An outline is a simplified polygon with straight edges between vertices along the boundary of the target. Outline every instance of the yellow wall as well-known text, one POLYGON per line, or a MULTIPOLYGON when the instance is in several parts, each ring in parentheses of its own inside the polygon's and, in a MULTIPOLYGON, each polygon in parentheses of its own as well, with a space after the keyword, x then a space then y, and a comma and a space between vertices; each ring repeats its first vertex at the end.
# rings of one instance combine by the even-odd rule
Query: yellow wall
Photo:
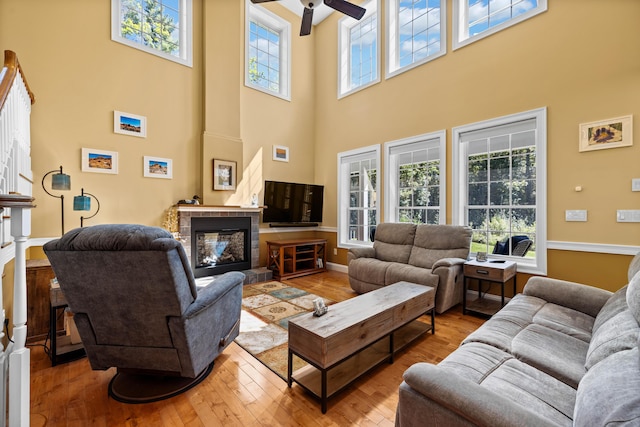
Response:
MULTIPOLYGON (((447 21, 449 51, 445 56, 373 86, 342 99, 337 100, 337 22, 340 16, 336 13, 314 29, 316 40, 317 111, 316 142, 316 182, 331 188, 336 188, 338 152, 443 129, 447 129, 447 182, 451 183, 451 128, 466 124, 542 107, 548 108, 548 209, 548 240, 640 246, 640 224, 616 223, 615 209, 640 209, 640 193, 631 191, 631 179, 640 177, 640 125, 634 128, 635 145, 629 147, 580 153, 578 149, 578 124, 632 114, 640 118, 640 56, 631 53, 640 50, 639 2, 613 0, 606 3, 590 0, 581 2, 551 1, 548 11, 532 19, 455 51, 451 51, 451 16, 447 21), (587 209, 589 222, 569 223, 564 221, 565 209, 587 209), (584 190, 578 193, 573 190, 579 184, 584 190)), ((586 258, 596 261, 588 264, 564 263, 565 259, 582 259, 583 253, 567 255, 561 251, 550 251, 548 274, 557 277, 575 277, 574 270, 582 270, 586 282, 602 286, 602 281, 594 278, 613 274, 609 281, 618 285, 626 282, 626 266, 631 257, 621 256, 622 271, 611 273, 607 262, 611 255, 589 254, 586 258)), ((337 226, 337 197, 325 197, 324 226, 337 226)), ((451 186, 447 191, 447 222, 451 221, 451 186)), ((450 0, 446 3, 448 11, 453 11, 450 0)))
MULTIPOLYGON (((127 222, 161 225, 164 210, 178 200, 200 194, 208 204, 245 204, 262 189, 265 178, 326 185, 323 227, 336 227, 336 154, 342 151, 447 128, 449 158, 452 127, 540 107, 548 107, 548 236, 549 240, 639 246, 640 224, 616 224, 615 209, 640 209, 640 194, 629 191, 631 178, 639 178, 640 126, 634 130, 635 146, 579 154, 577 124, 640 112, 640 47, 640 2, 622 0, 569 2, 553 1, 546 13, 393 78, 342 99, 337 100, 337 22, 341 15, 334 13, 305 37, 298 37, 299 18, 275 2, 266 6, 292 23, 292 94, 290 102, 243 87, 244 1, 194 0, 194 66, 189 68, 117 43, 110 40, 110 1, 1 0, 0 5, 0 48, 17 52, 37 101, 32 112, 32 167, 37 208, 33 212, 33 237, 59 236, 60 201, 44 194, 39 182, 45 173, 62 165, 72 178, 72 191, 66 193, 66 230, 79 225, 80 214, 72 211, 72 197, 83 188, 101 198, 101 212, 87 224, 127 222), (83 146, 119 152, 119 174, 110 175, 81 172, 80 155, 83 146), (212 191, 211 160, 216 157, 238 161, 240 183, 236 192, 212 191), (113 109, 143 115, 149 120, 146 140, 112 133, 113 109), (143 178, 142 163, 144 154, 173 159, 173 180, 143 178), (565 209, 588 209, 588 223, 565 223, 565 209), (273 144, 290 147, 290 163, 274 162, 271 154, 273 144), (579 194, 572 189, 579 184, 585 189, 579 194)), ((597 285, 622 283, 629 257, 549 251, 549 276, 578 277, 597 285), (575 265, 579 259, 589 259, 590 263, 575 265)), ((346 263, 346 251, 340 248, 336 257, 328 260, 346 263)), ((451 209, 451 188, 447 189, 448 213, 451 209)), ((450 48, 451 21, 448 17, 448 44, 450 48)), ((315 235, 330 235, 333 243, 336 234, 326 231, 315 235)))

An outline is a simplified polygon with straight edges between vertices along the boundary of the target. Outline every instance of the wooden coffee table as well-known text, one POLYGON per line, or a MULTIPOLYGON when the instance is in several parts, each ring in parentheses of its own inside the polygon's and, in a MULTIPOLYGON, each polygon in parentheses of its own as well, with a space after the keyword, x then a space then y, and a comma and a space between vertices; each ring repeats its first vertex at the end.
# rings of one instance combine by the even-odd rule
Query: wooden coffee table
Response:
POLYGON ((289 321, 288 380, 289 387, 295 382, 321 399, 322 414, 326 412, 327 400, 358 378, 385 361, 393 362, 394 354, 427 331, 435 332, 434 302, 435 288, 406 282, 399 282, 330 306, 325 316, 315 317, 311 312, 289 321), (310 363, 294 372, 292 368, 294 355, 310 363), (431 324, 413 321, 422 315, 431 312, 431 324))

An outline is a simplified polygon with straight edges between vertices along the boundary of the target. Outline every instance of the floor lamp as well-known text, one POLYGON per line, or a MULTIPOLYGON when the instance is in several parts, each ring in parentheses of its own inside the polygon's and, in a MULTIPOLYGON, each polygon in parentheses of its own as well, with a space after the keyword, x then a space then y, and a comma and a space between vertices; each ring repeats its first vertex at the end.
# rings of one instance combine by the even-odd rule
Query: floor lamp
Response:
POLYGON ((52 190, 59 190, 66 191, 70 190, 70 176, 63 173, 63 168, 64 167, 60 166, 59 170, 53 170, 48 172, 43 176, 42 181, 42 186, 45 192, 49 195, 53 197, 61 199, 61 224, 62 236, 65 232, 64 227, 64 195, 55 195, 51 193, 46 189, 45 184, 45 180, 48 175, 53 174, 51 186, 52 190))
POLYGON ((80 219, 81 223, 81 227, 83 227, 83 223, 85 219, 90 219, 97 215, 100 209, 100 203, 96 196, 90 193, 84 191, 83 187, 81 190, 81 195, 77 196, 74 196, 74 202, 73 207, 74 211, 91 211, 91 200, 90 196, 94 198, 97 204, 97 210, 93 215, 86 217, 81 216, 80 219))

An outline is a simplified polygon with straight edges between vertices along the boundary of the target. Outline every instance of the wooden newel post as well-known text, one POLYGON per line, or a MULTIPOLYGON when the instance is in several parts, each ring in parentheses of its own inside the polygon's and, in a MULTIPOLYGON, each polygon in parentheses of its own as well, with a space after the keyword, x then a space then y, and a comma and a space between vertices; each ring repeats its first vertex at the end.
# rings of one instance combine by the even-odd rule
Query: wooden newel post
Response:
POLYGON ((34 208, 34 197, 12 194, 2 194, 0 198, 0 208, 5 209, 10 208, 11 234, 14 239, 15 251, 13 314, 13 342, 8 347, 6 352, 9 356, 9 426, 29 427, 30 421, 30 350, 26 347, 27 327, 27 296, 26 273, 26 243, 31 231, 31 208, 34 208))

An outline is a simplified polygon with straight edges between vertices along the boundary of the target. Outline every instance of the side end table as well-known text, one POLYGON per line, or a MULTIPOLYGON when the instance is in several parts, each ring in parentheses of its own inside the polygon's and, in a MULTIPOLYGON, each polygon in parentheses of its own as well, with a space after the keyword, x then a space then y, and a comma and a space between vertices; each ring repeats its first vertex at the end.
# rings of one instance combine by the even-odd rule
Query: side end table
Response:
POLYGON ((50 327, 49 331, 50 345, 50 350, 49 354, 52 366, 78 359, 86 355, 85 350, 82 343, 71 343, 71 337, 66 335, 58 336, 57 319, 59 310, 64 311, 68 306, 67 302, 60 288, 58 287, 50 287, 50 327))
POLYGON ((501 309, 505 304, 506 300, 505 295, 505 286, 511 279, 513 283, 513 292, 511 296, 515 296, 517 291, 516 283, 517 271, 517 263, 513 261, 501 260, 490 260, 482 262, 474 260, 468 260, 464 265, 463 314, 471 312, 485 316, 491 316, 501 309), (500 301, 485 297, 482 292, 482 283, 500 284, 500 301), (478 280, 478 297, 470 301, 467 295, 469 278, 478 280))

